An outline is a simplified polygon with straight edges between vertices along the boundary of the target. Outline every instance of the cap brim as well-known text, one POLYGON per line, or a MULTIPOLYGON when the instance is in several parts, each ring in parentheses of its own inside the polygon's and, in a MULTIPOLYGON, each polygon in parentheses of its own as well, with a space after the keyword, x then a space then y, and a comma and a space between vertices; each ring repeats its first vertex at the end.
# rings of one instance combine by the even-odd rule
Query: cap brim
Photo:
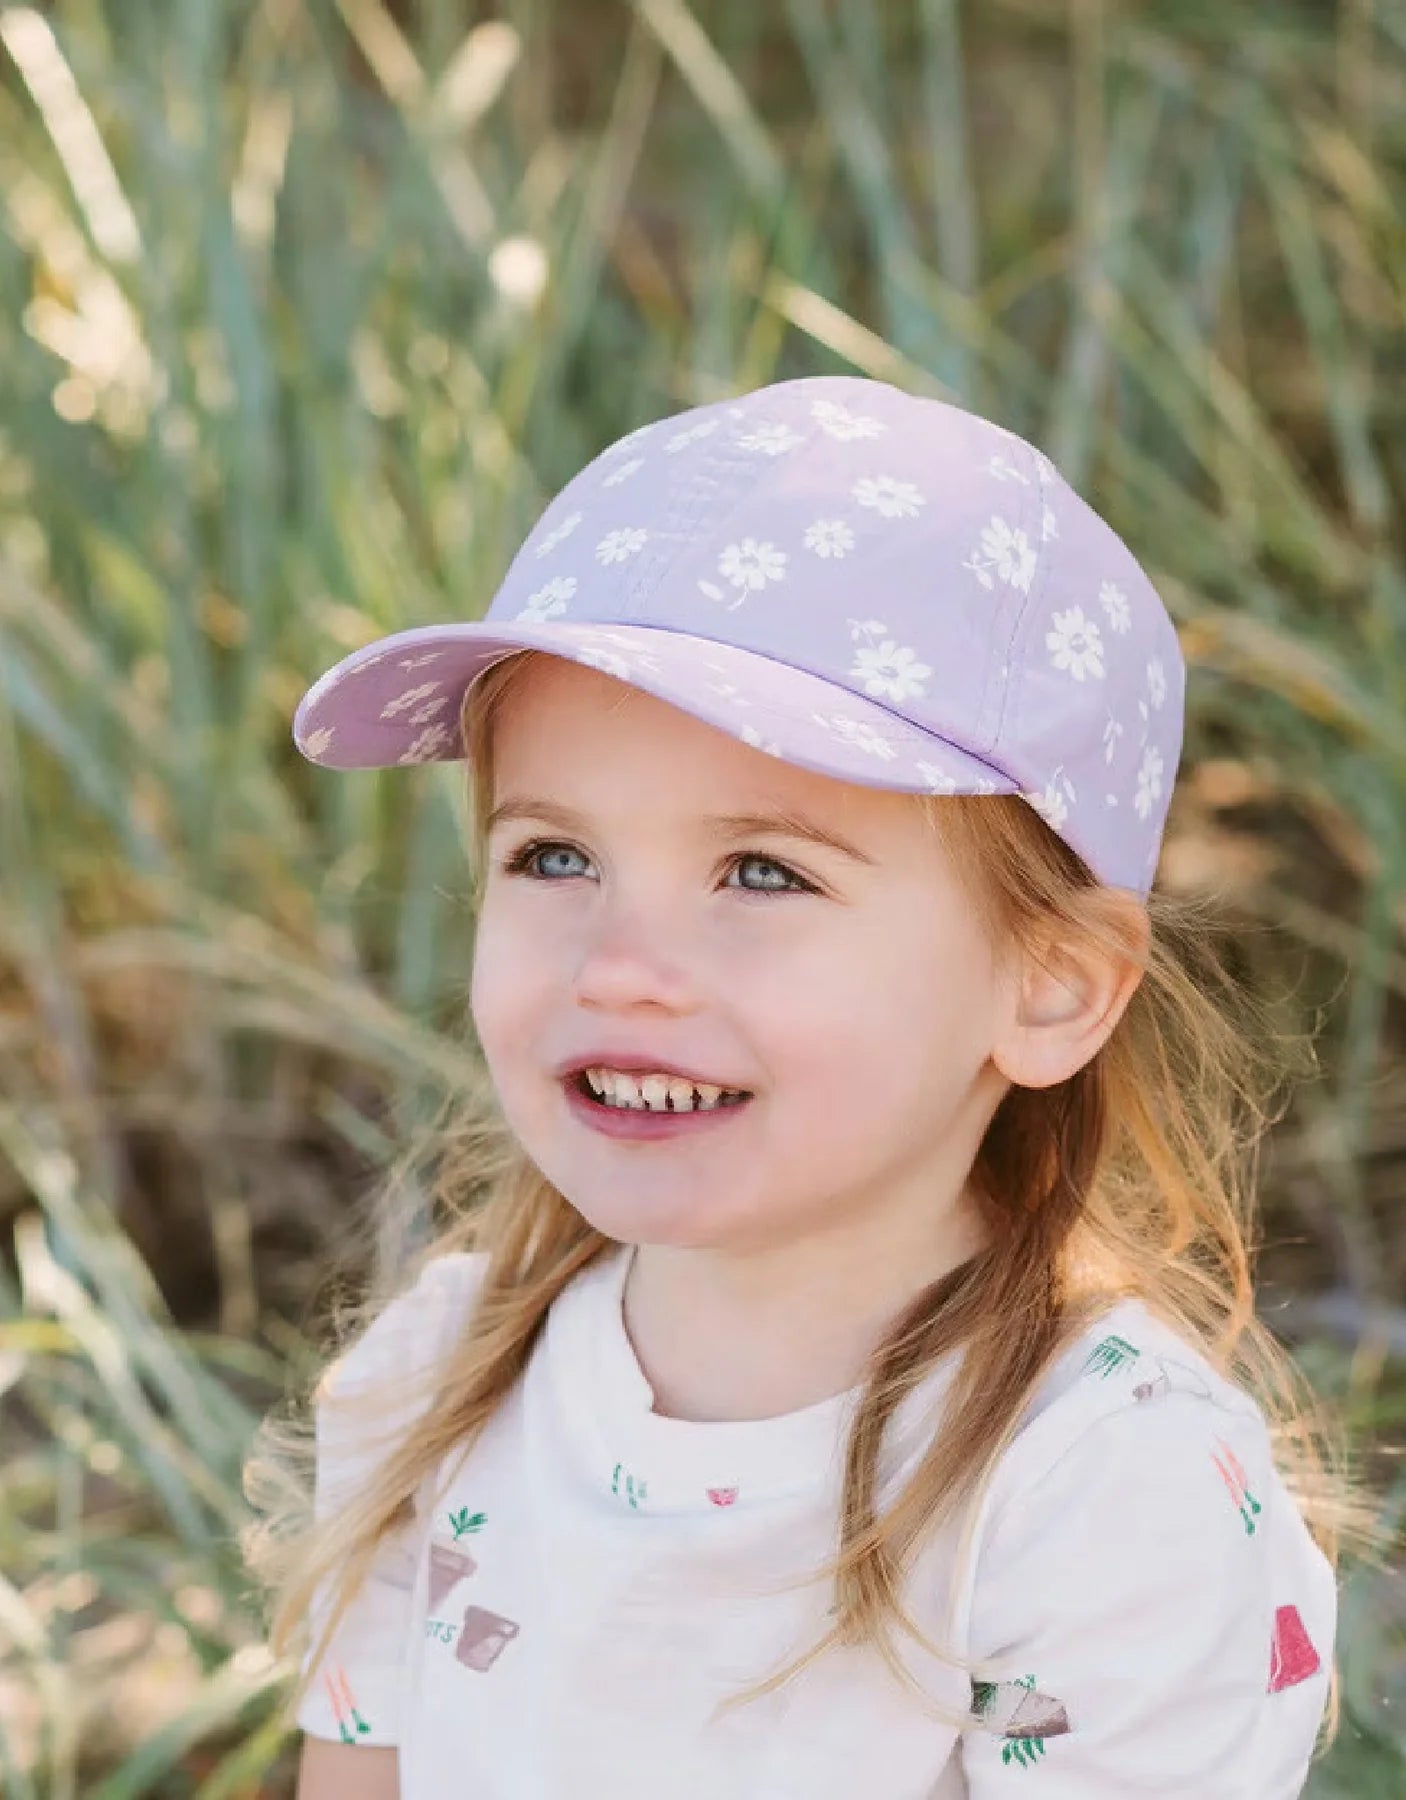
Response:
POLYGON ((380 768, 464 758, 458 719, 465 691, 488 667, 519 650, 536 650, 597 668, 761 750, 805 768, 851 782, 902 791, 983 794, 1019 792, 1018 782, 957 745, 920 730, 892 711, 808 672, 724 643, 654 627, 484 620, 402 630, 350 654, 327 671, 303 696, 293 722, 294 741, 307 760, 336 769, 380 768))

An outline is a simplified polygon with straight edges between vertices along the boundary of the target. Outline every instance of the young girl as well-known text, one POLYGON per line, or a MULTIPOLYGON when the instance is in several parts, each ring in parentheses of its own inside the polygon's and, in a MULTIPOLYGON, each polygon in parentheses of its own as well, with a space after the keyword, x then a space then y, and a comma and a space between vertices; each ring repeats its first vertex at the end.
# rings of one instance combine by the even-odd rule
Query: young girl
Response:
POLYGON ((470 1009, 489 1079, 468 1097, 440 1179, 439 1234, 318 1384, 312 1518, 272 1517, 248 1553, 276 1594, 272 1646, 302 1651, 300 1799, 507 1800, 929 1800, 1027 1793, 1049 1800, 1286 1800, 1301 1793, 1325 1711, 1337 1727, 1335 1558, 1354 1500, 1303 1382, 1252 1311, 1252 1165, 1268 1059, 1234 1021, 1219 964, 1152 883, 1182 737, 1184 670, 1171 620, 1129 549, 1027 441, 972 414, 871 380, 792 379, 633 431, 571 480, 527 538, 483 621, 401 631, 345 658, 306 694, 294 727, 303 754, 336 769, 468 760, 478 908, 470 1009))

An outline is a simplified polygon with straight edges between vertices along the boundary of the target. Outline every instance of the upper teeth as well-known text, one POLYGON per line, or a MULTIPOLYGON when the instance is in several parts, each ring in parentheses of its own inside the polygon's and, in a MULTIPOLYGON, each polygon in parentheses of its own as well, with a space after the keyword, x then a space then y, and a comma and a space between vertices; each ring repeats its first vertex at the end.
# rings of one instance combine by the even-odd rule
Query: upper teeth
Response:
POLYGON ((608 1104, 638 1109, 668 1110, 670 1102, 674 1111, 715 1108, 719 1103, 741 1098, 741 1091, 723 1089, 712 1084, 698 1083, 662 1074, 633 1075, 595 1066, 584 1071, 589 1085, 608 1104))

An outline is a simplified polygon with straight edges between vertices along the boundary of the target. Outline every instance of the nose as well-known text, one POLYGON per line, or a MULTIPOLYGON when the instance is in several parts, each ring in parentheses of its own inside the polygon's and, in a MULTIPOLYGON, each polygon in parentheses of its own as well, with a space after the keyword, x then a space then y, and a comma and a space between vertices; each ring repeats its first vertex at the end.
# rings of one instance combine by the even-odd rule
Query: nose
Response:
POLYGON ((588 1009, 614 1012, 648 1007, 678 1015, 693 1011, 700 1004, 696 979, 680 949, 680 933, 670 930, 666 916, 646 916, 640 907, 602 909, 582 944, 575 982, 578 1004, 588 1009))

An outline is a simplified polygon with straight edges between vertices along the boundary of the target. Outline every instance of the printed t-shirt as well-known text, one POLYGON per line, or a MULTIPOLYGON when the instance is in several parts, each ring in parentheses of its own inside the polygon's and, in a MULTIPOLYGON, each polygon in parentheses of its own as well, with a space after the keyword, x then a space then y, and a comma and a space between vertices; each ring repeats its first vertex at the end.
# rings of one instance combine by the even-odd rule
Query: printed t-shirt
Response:
MULTIPOLYGON (((919 1628, 961 1657, 996 1659, 981 1683, 894 1637, 922 1689, 966 1726, 937 1720, 894 1679, 873 1647, 837 1647, 771 1695, 714 1717, 716 1704, 815 1644, 833 1598, 825 1581, 803 1579, 833 1554, 845 1439, 859 1389, 776 1419, 688 1422, 659 1415, 623 1323, 622 1294, 633 1248, 621 1245, 581 1272, 555 1302, 523 1374, 473 1447, 450 1456, 418 1495, 414 1521, 386 1540, 296 1717, 309 1734, 398 1749, 402 1800, 597 1800, 959 1800, 993 1800, 1018 1790, 1033 1800, 1290 1800, 1301 1793, 1325 1704, 1338 1609, 1334 1577, 1275 1469, 1260 1408, 1135 1299, 1118 1301, 1046 1370, 979 1508, 965 1576, 958 1579, 956 1522, 948 1521, 916 1556, 902 1593, 919 1628)), ((460 1253, 436 1260, 332 1371, 337 1393, 432 1367, 467 1323, 487 1259, 460 1253)), ((903 1402, 880 1459, 879 1505, 886 1505, 936 1428, 959 1353, 952 1354, 903 1402)), ((318 1401, 318 1509, 325 1514, 365 1480, 371 1452, 334 1406, 318 1401)))

